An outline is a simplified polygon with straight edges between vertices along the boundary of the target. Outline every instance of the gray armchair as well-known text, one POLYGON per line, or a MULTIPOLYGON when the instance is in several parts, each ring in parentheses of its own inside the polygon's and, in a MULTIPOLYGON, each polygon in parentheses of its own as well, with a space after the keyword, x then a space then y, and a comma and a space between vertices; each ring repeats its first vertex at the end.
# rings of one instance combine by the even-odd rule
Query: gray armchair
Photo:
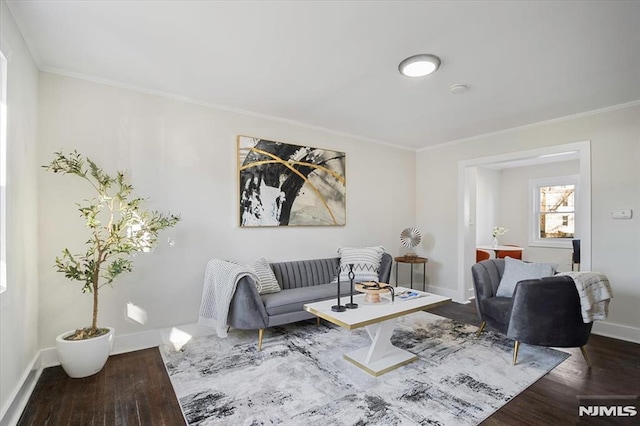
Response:
POLYGON ((472 272, 475 294, 475 301, 478 314, 482 322, 478 333, 479 335, 487 324, 501 333, 506 335, 511 312, 512 301, 511 298, 501 297, 496 297, 497 288, 504 273, 505 265, 504 259, 489 259, 477 263, 472 266, 472 272))
POLYGON ((589 337, 593 324, 583 322, 579 297, 573 279, 567 276, 557 276, 521 281, 517 284, 512 298, 495 296, 497 288, 504 273, 505 263, 504 259, 490 259, 473 265, 472 270, 478 315, 482 321, 478 334, 482 332, 487 324, 514 340, 513 364, 516 364, 520 343, 552 347, 580 347, 586 363, 591 365, 584 349, 589 337))

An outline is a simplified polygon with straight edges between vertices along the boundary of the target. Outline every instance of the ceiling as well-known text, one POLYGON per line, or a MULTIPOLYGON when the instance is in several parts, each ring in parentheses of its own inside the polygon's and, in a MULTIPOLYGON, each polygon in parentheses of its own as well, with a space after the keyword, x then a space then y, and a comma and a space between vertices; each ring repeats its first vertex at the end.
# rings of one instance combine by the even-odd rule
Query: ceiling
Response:
POLYGON ((374 141, 416 149, 640 100, 640 1, 456 1, 91 1, 39 1, 7 1, 39 69, 163 94, 223 108, 259 114, 320 127, 374 141), (401 76, 396 68, 403 58, 422 52, 440 56, 442 67, 430 76, 414 79, 401 76), (451 94, 450 85, 463 83, 470 88, 463 94, 451 94))

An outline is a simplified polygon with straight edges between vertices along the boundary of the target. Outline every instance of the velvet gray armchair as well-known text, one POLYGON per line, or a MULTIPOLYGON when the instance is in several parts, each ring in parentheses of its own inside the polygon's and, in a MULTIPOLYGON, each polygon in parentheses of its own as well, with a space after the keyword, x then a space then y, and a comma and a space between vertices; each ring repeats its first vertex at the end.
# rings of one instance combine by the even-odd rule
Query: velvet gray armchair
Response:
POLYGON ((504 273, 505 261, 501 259, 490 259, 478 263, 472 266, 477 311, 482 323, 478 331, 478 336, 487 324, 514 341, 513 364, 516 364, 520 343, 551 347, 580 347, 586 362, 590 367, 590 362, 584 347, 588 340, 593 323, 583 323, 580 301, 573 279, 567 276, 557 276, 521 281, 517 284, 512 298, 495 296, 497 288, 504 273))

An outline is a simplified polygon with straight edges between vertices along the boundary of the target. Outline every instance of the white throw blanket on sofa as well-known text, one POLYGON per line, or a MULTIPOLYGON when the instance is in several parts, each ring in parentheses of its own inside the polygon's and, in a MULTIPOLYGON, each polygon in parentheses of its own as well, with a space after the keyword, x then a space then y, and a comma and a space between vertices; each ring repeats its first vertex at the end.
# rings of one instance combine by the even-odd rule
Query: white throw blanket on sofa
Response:
POLYGON ((583 321, 587 323, 597 320, 605 320, 608 314, 608 308, 610 300, 613 296, 610 284, 607 278, 604 274, 597 272, 564 272, 557 275, 565 275, 569 276, 574 280, 580 299, 581 304, 583 321))
POLYGON ((211 259, 206 266, 200 310, 198 323, 203 326, 215 328, 219 337, 227 337, 227 321, 230 304, 236 289, 237 284, 243 277, 248 276, 256 280, 258 280, 252 269, 248 266, 217 259, 211 259))

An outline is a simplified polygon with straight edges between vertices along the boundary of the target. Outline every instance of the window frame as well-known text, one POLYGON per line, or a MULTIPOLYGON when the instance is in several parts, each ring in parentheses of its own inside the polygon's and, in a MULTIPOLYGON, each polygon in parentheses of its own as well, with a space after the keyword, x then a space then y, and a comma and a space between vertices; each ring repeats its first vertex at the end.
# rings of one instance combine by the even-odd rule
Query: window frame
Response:
POLYGON ((579 238, 579 224, 580 220, 579 215, 580 175, 566 175, 564 176, 559 176, 540 178, 534 178, 529 180, 529 187, 530 201, 529 210, 530 214, 529 221, 529 245, 537 247, 558 248, 572 248, 572 239, 579 238), (540 238, 540 188, 547 186, 562 186, 565 185, 574 185, 574 238, 540 238))

